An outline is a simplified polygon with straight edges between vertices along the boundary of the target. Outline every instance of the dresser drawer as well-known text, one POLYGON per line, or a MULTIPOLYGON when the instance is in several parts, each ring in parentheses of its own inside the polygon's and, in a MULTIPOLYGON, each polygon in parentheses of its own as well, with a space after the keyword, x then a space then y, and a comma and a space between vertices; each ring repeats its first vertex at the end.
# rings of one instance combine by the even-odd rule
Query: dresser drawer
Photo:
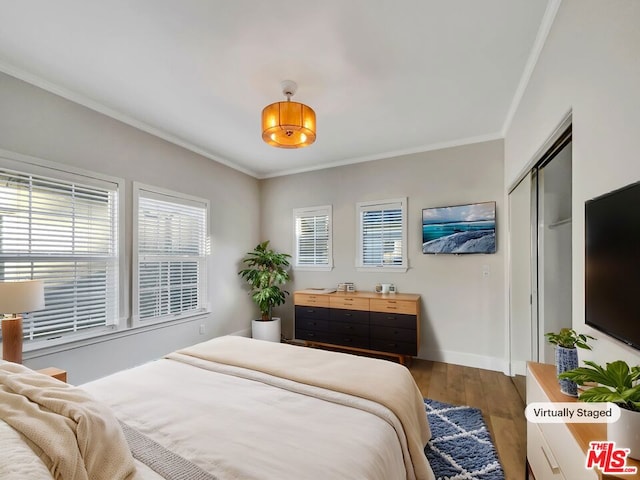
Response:
POLYGON ((360 323, 354 323, 338 321, 333 321, 333 319, 330 323, 330 332, 338 334, 354 335, 359 336, 367 337, 369 334, 369 325, 360 323))
POLYGON ((371 325, 375 325, 389 327, 410 329, 417 330, 417 317, 414 315, 400 314, 376 312, 370 312, 370 321, 371 325))
POLYGON ((331 334, 331 343, 338 345, 357 348, 369 349, 369 340, 368 336, 364 337, 355 335, 345 334, 331 334))
MULTIPOLYGON (((535 423, 527 422, 527 457, 537 479, 558 478, 589 480, 597 480, 598 476, 595 471, 585 469, 585 454, 566 424, 562 423, 535 423), (538 471, 546 472, 538 477, 538 471), (559 472, 562 476, 557 476, 559 472)), ((551 401, 548 394, 538 381, 533 373, 529 370, 526 380, 526 393, 527 403, 551 401)), ((552 388, 560 390, 553 370, 552 388)), ((567 396, 567 401, 571 400, 567 396)))
POLYGON ((325 307, 329 307, 329 296, 325 294, 311 294, 295 292, 294 295, 294 302, 296 305, 309 306, 325 307))
POLYGON ((329 332, 329 320, 322 319, 318 319, 302 317, 296 317, 295 324, 297 329, 299 329, 321 332, 329 332))
POLYGON ((341 309, 354 310, 369 311, 369 304, 370 302, 368 298, 364 298, 355 296, 344 295, 346 296, 339 295, 341 296, 331 296, 329 305, 332 309, 334 308, 341 309))
POLYGON ((405 342, 384 340, 376 339, 372 338, 370 342, 371 348, 373 350, 384 352, 400 354, 412 356, 417 356, 417 347, 416 342, 405 342))
POLYGON ((564 480, 565 478, 560 469, 560 466, 551 449, 546 442, 542 433, 536 424, 527 424, 527 459, 536 479, 544 480, 553 479, 564 480))
POLYGON ((416 335, 417 333, 415 329, 409 329, 372 325, 370 331, 371 339, 385 340, 395 342, 416 342, 416 335))
POLYGON ((373 312, 389 312, 403 314, 410 314, 417 315, 418 311, 418 303, 413 301, 404 300, 382 299, 377 299, 370 299, 370 310, 373 312))
POLYGON ((331 335, 327 332, 322 332, 300 329, 296 328, 296 332, 295 335, 296 339, 301 340, 313 341, 318 342, 327 342, 327 343, 331 342, 331 335))
POLYGON ((298 318, 319 319, 323 319, 328 320, 330 311, 328 308, 307 306, 296 306, 295 311, 296 321, 298 318))
POLYGON ((332 322, 344 322, 365 324, 369 325, 369 315, 370 315, 368 311, 356 310, 334 309, 330 309, 330 318, 332 322))

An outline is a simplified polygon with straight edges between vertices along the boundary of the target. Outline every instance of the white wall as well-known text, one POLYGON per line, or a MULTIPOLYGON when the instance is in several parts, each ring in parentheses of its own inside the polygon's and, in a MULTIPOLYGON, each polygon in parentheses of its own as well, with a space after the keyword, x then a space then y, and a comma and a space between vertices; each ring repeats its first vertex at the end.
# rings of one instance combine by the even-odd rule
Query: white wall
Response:
POLYGON ((572 271, 573 285, 573 327, 598 337, 593 352, 580 352, 582 358, 592 357, 601 362, 623 359, 638 364, 639 352, 584 325, 584 201, 640 179, 640 27, 640 3, 636 0, 563 0, 536 67, 505 139, 505 185, 510 187, 568 111, 572 109, 573 127, 573 188, 572 197, 573 219, 572 225, 573 257, 572 271))
MULTIPOLYGON (((503 204, 503 144, 501 140, 423 153, 263 180, 261 184, 261 233, 264 240, 269 239, 274 248, 289 253, 293 252, 293 208, 331 204, 333 208, 333 241, 334 269, 330 272, 295 271, 291 290, 313 287, 335 287, 338 282, 353 281, 359 290, 372 290, 377 281, 395 283, 400 292, 422 294, 422 316, 420 357, 460 364, 499 370, 505 370, 504 269, 506 226, 503 204), (497 200, 498 253, 491 255, 423 255, 421 251, 421 208, 497 200), (397 198, 408 196, 408 253, 410 269, 405 273, 389 273, 357 272, 355 268, 356 236, 356 202, 397 198), (490 276, 482 277, 483 264, 490 268, 490 276)), ((293 334, 293 310, 292 301, 278 311, 283 318, 283 332, 289 336, 293 334)))
POLYGON ((79 383, 156 358, 172 350, 222 334, 248 329, 256 311, 237 274, 241 257, 259 241, 259 188, 257 180, 234 170, 9 76, 0 73, 0 148, 7 150, 126 179, 125 257, 127 268, 121 278, 126 284, 127 314, 130 310, 132 206, 132 180, 210 199, 211 203, 211 260, 209 266, 209 297, 213 313, 186 323, 144 332, 130 331, 131 335, 55 353, 25 352, 25 364, 35 368, 54 366, 68 370, 70 383, 79 383), (199 335, 199 324, 205 324, 205 335, 199 335))

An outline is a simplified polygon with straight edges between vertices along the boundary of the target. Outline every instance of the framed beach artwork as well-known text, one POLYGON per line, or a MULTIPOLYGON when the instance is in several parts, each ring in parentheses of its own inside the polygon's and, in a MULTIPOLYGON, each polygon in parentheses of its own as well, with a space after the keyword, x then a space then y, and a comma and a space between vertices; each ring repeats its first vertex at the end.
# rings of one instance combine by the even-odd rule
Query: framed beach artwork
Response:
POLYGON ((483 202, 470 204, 441 207, 426 208, 422 209, 422 248, 423 254, 491 254, 496 252, 496 202, 483 202))

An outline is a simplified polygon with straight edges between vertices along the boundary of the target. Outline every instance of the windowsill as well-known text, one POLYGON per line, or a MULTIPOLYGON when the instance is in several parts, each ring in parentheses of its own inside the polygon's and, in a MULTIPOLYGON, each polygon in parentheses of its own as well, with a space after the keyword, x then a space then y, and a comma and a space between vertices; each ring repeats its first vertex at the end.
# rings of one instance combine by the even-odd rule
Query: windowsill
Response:
POLYGON ((295 266, 292 268, 296 271, 331 271, 333 268, 333 266, 319 266, 315 267, 309 266, 295 266))
POLYGON ((356 271, 361 272, 378 272, 399 273, 406 273, 409 267, 384 267, 356 267, 356 271))
POLYGON ((210 311, 200 312, 174 320, 170 320, 144 325, 135 325, 131 327, 118 329, 109 330, 108 327, 98 332, 69 336, 65 338, 25 343, 23 349, 23 359, 27 360, 83 347, 151 331, 200 320, 205 316, 210 315, 210 311))

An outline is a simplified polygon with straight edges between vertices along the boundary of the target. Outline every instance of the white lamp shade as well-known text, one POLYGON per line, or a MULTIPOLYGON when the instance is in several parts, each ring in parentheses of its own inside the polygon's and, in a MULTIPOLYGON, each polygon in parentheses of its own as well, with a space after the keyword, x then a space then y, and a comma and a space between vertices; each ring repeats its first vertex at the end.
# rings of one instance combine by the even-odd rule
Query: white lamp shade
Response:
POLYGON ((0 282, 0 313, 5 314, 17 314, 41 310, 45 308, 44 288, 44 284, 42 280, 29 280, 27 281, 5 282, 0 282))

